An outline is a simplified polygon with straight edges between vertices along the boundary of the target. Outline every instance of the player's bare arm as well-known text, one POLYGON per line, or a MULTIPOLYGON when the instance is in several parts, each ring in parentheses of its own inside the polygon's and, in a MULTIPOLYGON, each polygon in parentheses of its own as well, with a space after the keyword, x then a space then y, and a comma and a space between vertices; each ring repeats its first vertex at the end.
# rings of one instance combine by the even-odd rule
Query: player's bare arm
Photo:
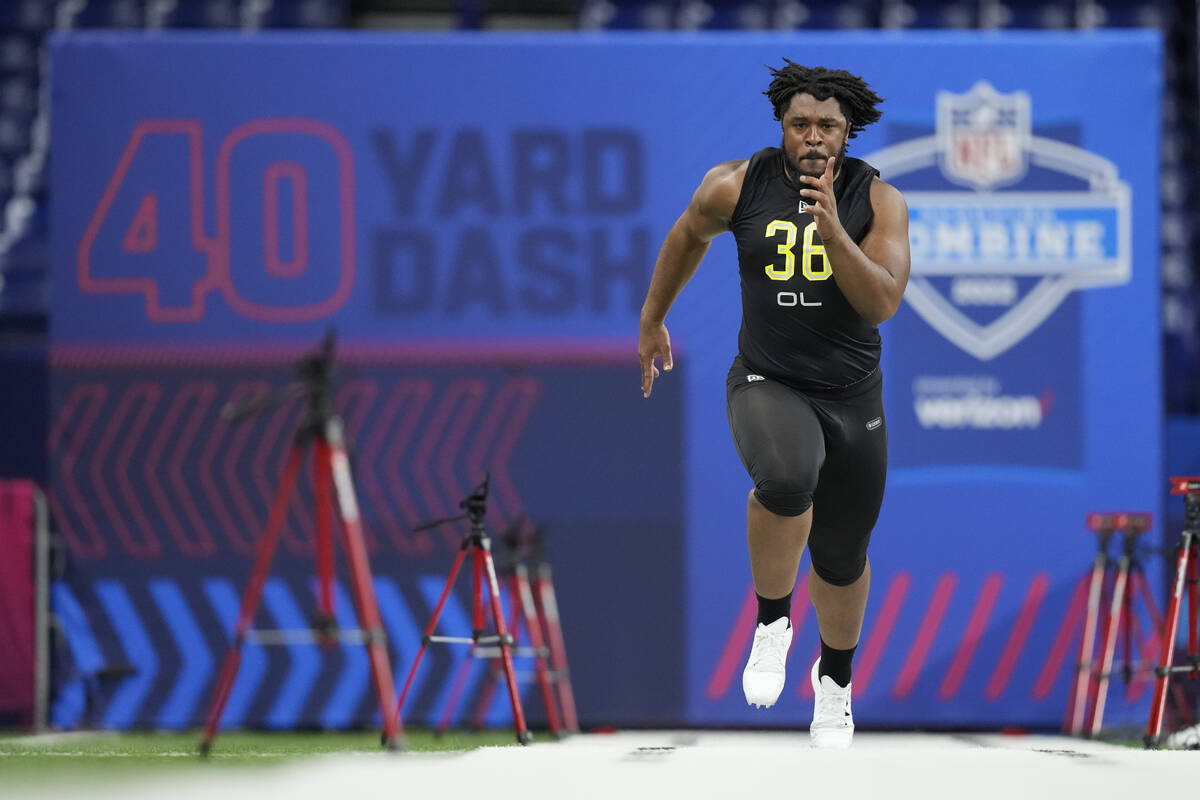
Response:
POLYGON ((877 324, 891 317, 898 308, 908 281, 910 266, 907 206, 898 190, 878 178, 873 181, 870 194, 874 217, 871 229, 860 245, 854 243, 839 222, 833 191, 834 159, 827 161, 825 173, 821 177, 801 176, 800 180, 810 187, 801 191, 815 220, 837 285, 853 308, 868 322, 877 324))
POLYGON ((731 218, 738 199, 747 161, 737 160, 719 164, 707 173, 685 210, 667 234, 656 262, 640 319, 638 352, 641 369, 643 395, 649 398, 654 380, 661 374, 654 362, 656 357, 661 359, 664 371, 671 371, 673 363, 668 332, 664 323, 667 312, 682 289, 695 273, 712 240, 721 233, 729 230, 731 218))

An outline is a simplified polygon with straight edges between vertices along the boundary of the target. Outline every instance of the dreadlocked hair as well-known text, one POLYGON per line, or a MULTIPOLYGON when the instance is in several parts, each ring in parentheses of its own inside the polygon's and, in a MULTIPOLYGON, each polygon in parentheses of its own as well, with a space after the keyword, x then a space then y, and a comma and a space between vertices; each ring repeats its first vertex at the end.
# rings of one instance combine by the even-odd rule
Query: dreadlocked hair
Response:
POLYGON ((849 124, 849 138, 853 138, 868 125, 880 119, 881 113, 875 106, 884 100, 869 88, 863 79, 844 70, 832 70, 821 67, 804 67, 784 57, 785 66, 778 68, 768 67, 774 78, 764 93, 773 105, 775 120, 781 120, 795 94, 806 93, 821 101, 833 97, 837 100, 849 124))

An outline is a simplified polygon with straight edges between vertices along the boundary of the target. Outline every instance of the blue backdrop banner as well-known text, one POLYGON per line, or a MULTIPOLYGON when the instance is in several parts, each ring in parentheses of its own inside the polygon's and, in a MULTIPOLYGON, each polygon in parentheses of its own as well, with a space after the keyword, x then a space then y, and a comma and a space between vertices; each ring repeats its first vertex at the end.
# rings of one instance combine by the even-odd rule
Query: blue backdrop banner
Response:
MULTIPOLYGON (((890 457, 888 491, 871 550, 874 586, 855 669, 855 711, 861 725, 1056 725, 1063 716, 1083 619, 1080 583, 1096 546, 1082 524, 1089 510, 1161 511, 1162 456, 1158 292, 1159 40, 1152 33, 1022 34, 487 35, 61 35, 53 41, 51 494, 74 560, 57 594, 77 668, 61 675, 60 720, 168 726, 195 724, 268 501, 291 417, 268 421, 247 435, 220 426, 220 403, 286 380, 289 361, 332 324, 356 370, 338 402, 357 436, 365 522, 376 529, 381 593, 403 667, 410 631, 429 611, 427 583, 452 556, 454 546, 417 548, 409 530, 422 518, 439 515, 490 466, 508 482, 492 521, 499 526, 523 514, 555 523, 554 563, 572 580, 560 590, 584 724, 805 725, 811 712, 806 674, 817 644, 815 620, 800 602, 785 699, 770 713, 751 713, 738 688, 755 614, 743 529, 747 479, 726 432, 723 377, 735 353, 739 313, 736 250, 721 236, 668 317, 678 368, 635 402, 637 317, 661 240, 708 168, 779 142, 779 127, 762 92, 784 57, 861 74, 884 99, 882 120, 851 142, 851 154, 872 162, 908 199, 914 268, 904 305, 881 329, 890 457)), ((250 658, 250 670, 288 669, 283 685, 251 677, 239 695, 239 724, 360 724, 370 713, 362 666, 350 656, 318 668, 299 650, 281 662, 250 658)), ((296 617, 310 565, 294 557, 265 600, 276 619, 296 617)), ((430 720, 442 713, 457 662, 440 661, 417 706, 430 720)), ((1107 713, 1128 722, 1145 714, 1146 681, 1114 689, 1107 713)), ((311 530, 298 515, 294 556, 305 556, 311 530)), ((1153 651, 1147 612, 1135 650, 1153 651)))

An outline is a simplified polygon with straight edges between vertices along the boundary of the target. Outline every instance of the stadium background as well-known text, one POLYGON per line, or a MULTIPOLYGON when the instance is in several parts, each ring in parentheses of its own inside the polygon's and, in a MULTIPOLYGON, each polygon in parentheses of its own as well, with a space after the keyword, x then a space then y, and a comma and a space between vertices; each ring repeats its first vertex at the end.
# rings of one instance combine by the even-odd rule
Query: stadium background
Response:
MULTIPOLYGON (((0 137, 9 156, 0 319, 4 322, 1 475, 34 480, 49 491, 56 535, 51 720, 60 727, 185 727, 197 724, 298 406, 234 431, 215 420, 221 402, 287 381, 289 366, 332 320, 343 333, 344 366, 338 404, 347 419, 396 672, 403 673, 457 540, 411 534, 416 521, 448 512, 484 467, 497 477, 491 524, 498 529, 525 513, 548 529, 584 725, 805 724, 802 701, 769 720, 748 713, 737 696, 748 582, 735 503, 744 492, 709 385, 731 353, 735 288, 719 270, 718 249, 676 313, 681 369, 648 404, 631 399, 633 326, 655 247, 705 165, 774 141, 760 92, 764 65, 803 48, 886 85, 885 128, 854 143, 859 156, 934 134, 936 90, 966 95, 977 81, 938 83, 946 62, 917 63, 920 47, 956 47, 927 29, 1050 29, 1067 38, 963 37, 950 57, 1000 89, 1033 96, 1032 134, 1102 154, 1133 190, 1133 278, 1121 290, 1072 293, 992 377, 1010 383, 1049 376, 1053 410, 1043 431, 928 431, 907 408, 930 363, 971 375, 987 371, 906 308, 885 334, 904 341, 889 367, 894 479, 877 558, 897 565, 879 572, 860 669, 860 722, 878 726, 1054 726, 1061 716, 1078 618, 1077 583, 1093 553, 1082 512, 1116 502, 1155 512, 1163 543, 1179 529, 1161 495, 1167 472, 1195 469, 1194 171, 1195 9, 1165 4, 848 4, 827 13, 795 3, 396 4, 180 2, 91 2, 6 5, 0 137), (187 309, 189 280, 206 268, 185 221, 189 129, 145 120, 199 120, 203 169, 219 170, 221 142, 257 119, 320 118, 337 130, 313 143, 289 129, 232 170, 232 247, 255 248, 260 171, 276 163, 307 163, 311 204, 290 217, 308 216, 313 282, 297 296, 317 304, 344 266, 338 134, 354 155, 358 280, 342 310, 290 320, 260 318, 288 256, 203 307, 200 321, 155 321, 144 297, 101 287, 170 252, 161 306, 187 309), (567 196, 554 194, 554 176, 525 187, 509 159, 557 156, 567 196), (431 257, 470 286, 463 298, 420 282, 416 265, 431 257), (268 29, 341 27, 425 30, 401 41, 268 29), (144 256, 96 261, 100 296, 83 291, 77 270, 85 251, 144 256), (537 38, 427 32, 431 29, 597 30, 537 38), (171 28, 243 28, 234 36, 172 39, 171 28), (137 224, 149 191, 157 194, 154 237, 137 224), (404 184, 405 169, 427 161, 429 185, 404 184), (548 259, 564 251, 580 264, 566 273, 548 259), (131 156, 128 184, 114 178, 122 153, 131 156), (735 32, 795 29, 794 39, 735 32), (646 97, 628 98, 630 75, 639 77, 646 97), (581 85, 603 101, 578 109, 581 85), (407 95, 396 75, 422 77, 407 95), (873 79, 897 62, 906 73, 873 79), (1101 86, 1113 107, 1093 103, 1101 86)), ((371 721, 365 662, 353 647, 328 656, 305 646, 249 653, 226 723, 256 727, 348 727, 371 721)), ((311 596, 311 519, 298 502, 264 612, 282 625, 302 621, 311 596)), ((436 719, 460 662, 448 653, 427 664, 412 717, 436 719)), ((1143 717, 1146 687, 1134 687, 1112 706, 1115 720, 1143 717)), ((1060 190, 1052 178, 1030 174, 1014 190, 1060 190)), ((905 191, 945 189, 918 174, 905 191)), ((466 628, 461 604, 446 622, 466 628)), ((20 697, 10 719, 28 720, 20 697)), ((282 179, 296 197, 296 171, 282 179)))

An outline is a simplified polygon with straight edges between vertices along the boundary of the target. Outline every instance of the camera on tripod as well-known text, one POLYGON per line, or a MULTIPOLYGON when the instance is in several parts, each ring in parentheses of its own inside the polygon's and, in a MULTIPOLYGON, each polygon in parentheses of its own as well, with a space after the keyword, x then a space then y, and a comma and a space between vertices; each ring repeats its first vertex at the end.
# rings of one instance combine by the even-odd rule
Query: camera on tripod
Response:
POLYGON ((485 473, 484 479, 471 492, 467 497, 460 501, 459 506, 465 511, 468 518, 474 525, 481 522, 486 514, 490 473, 485 473))
POLYGON ((330 400, 330 391, 332 382, 336 334, 331 326, 313 350, 301 357, 294 369, 297 379, 285 387, 237 402, 229 402, 222 408, 221 418, 228 422, 241 422, 263 412, 276 408, 301 397, 308 398, 308 410, 301 431, 307 435, 318 434, 335 415, 330 400))
POLYGON ((221 415, 225 421, 239 422, 302 397, 307 399, 306 413, 294 432, 247 586, 243 592, 235 629, 211 698, 200 748, 202 754, 209 754, 237 675, 243 646, 248 642, 264 645, 289 645, 301 641, 331 646, 337 640, 358 642, 366 648, 383 723, 382 741, 390 750, 403 748, 403 731, 391 710, 394 703, 393 680, 385 634, 374 589, 341 421, 329 399, 334 359, 334 330, 330 328, 315 349, 301 358, 294 369, 299 379, 281 389, 224 406, 221 415), (253 625, 266 579, 304 456, 310 448, 317 528, 314 546, 318 584, 318 615, 310 630, 259 630, 253 625), (345 547, 361 628, 339 630, 333 610, 334 537, 331 523, 336 508, 341 520, 342 543, 345 547))

